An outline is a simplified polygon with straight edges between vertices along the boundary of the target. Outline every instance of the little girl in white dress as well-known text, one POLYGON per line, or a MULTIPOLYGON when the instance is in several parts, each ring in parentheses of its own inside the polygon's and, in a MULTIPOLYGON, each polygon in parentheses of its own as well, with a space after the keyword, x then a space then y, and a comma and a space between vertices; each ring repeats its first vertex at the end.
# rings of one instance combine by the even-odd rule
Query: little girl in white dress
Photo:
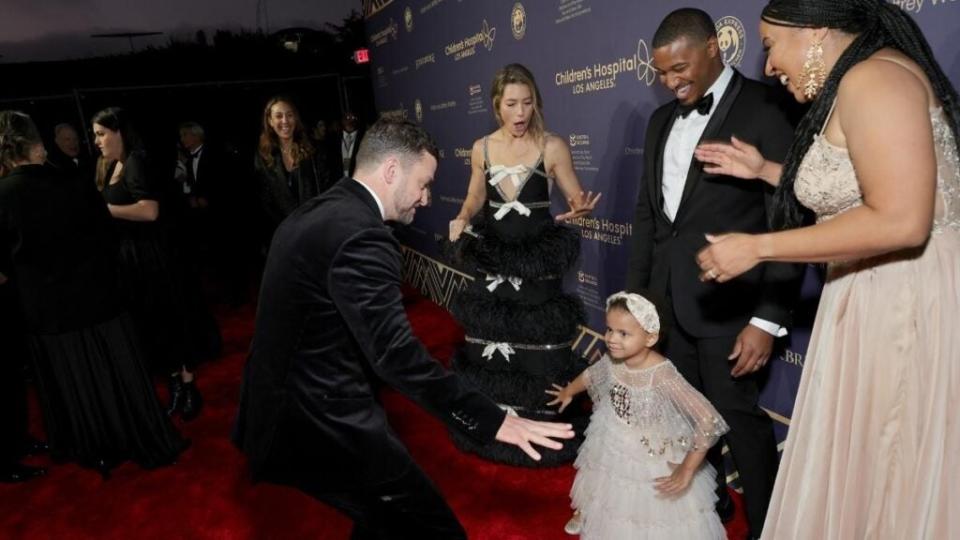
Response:
POLYGON ((589 427, 575 463, 578 470, 571 490, 572 506, 577 510, 564 530, 585 539, 726 539, 725 530, 715 510, 715 471, 704 459, 708 450, 729 428, 708 400, 685 381, 671 362, 652 349, 660 337, 660 321, 654 304, 639 294, 621 292, 608 297, 605 342, 609 352, 565 387, 556 386, 546 392, 555 397, 548 405, 559 405, 561 412, 577 393, 587 390, 595 405, 589 427))

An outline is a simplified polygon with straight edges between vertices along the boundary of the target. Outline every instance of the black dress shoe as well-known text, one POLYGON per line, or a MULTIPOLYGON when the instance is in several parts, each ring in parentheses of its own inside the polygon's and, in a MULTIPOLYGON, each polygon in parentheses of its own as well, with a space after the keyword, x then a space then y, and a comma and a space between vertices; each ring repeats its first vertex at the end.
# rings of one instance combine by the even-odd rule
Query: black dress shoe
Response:
POLYGON ((198 416, 202 408, 203 403, 202 398, 196 386, 195 381, 191 381, 182 383, 182 395, 181 416, 184 422, 192 420, 198 416))
POLYGON ((181 375, 178 373, 169 377, 168 386, 170 401, 166 411, 167 416, 172 416, 183 409, 184 393, 184 384, 182 380, 181 375))
POLYGON ((39 467, 34 467, 17 463, 0 469, 0 482, 7 483, 16 483, 25 482, 32 479, 46 475, 46 469, 39 467))

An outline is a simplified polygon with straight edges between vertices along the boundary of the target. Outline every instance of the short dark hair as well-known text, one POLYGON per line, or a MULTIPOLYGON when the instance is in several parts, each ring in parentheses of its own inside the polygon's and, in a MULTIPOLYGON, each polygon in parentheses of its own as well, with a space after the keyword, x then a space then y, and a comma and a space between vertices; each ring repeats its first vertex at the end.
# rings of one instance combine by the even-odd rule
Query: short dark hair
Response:
POLYGON ((424 128, 417 124, 407 120, 385 116, 373 124, 365 133, 358 149, 356 160, 356 167, 361 168, 378 164, 390 154, 398 154, 406 161, 419 158, 421 153, 426 152, 439 161, 439 151, 433 139, 424 128))
POLYGON ((704 43, 711 37, 716 37, 716 27, 710 15, 701 9, 691 8, 680 8, 668 14, 660 24, 653 37, 652 48, 656 49, 670 44, 681 38, 686 38, 695 43, 704 43))

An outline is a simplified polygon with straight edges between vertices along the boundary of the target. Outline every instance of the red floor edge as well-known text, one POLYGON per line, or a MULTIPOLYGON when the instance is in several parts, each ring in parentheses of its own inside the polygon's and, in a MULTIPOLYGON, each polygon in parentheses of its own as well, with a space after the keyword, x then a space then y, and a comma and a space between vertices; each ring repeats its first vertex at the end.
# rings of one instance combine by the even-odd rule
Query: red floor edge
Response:
MULTIPOLYGON (((48 476, 22 485, 0 484, 0 538, 5 539, 248 539, 346 539, 349 535, 350 521, 331 508, 292 489, 263 484, 252 485, 246 475, 244 457, 230 444, 228 436, 236 406, 242 368, 253 329, 254 307, 248 306, 221 310, 218 314, 224 338, 223 357, 200 368, 199 383, 206 401, 202 417, 180 427, 193 444, 176 465, 150 472, 125 463, 106 482, 95 472, 71 464, 54 466, 45 457, 29 458, 27 463, 49 467, 48 476)), ((533 470, 496 465, 459 452, 450 443, 442 424, 395 392, 389 390, 382 396, 392 423, 415 457, 449 502, 473 540, 570 539, 561 529, 569 516, 568 492, 574 475, 572 466, 543 470, 533 470)), ((445 310, 409 290, 405 302, 412 327, 436 358, 446 362, 463 338, 462 331, 445 310)), ((729 539, 742 539, 747 528, 739 497, 735 519, 727 525, 729 539)), ((34 434, 42 437, 42 427, 34 400, 30 408, 34 434)))

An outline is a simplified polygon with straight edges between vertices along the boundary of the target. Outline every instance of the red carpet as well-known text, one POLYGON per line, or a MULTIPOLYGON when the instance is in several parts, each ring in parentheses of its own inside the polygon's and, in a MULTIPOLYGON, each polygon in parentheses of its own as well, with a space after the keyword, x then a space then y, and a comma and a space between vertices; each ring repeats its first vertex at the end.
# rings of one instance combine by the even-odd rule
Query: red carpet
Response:
MULTIPOLYGON (((347 539, 351 523, 332 509, 292 489, 263 484, 251 485, 245 474, 244 458, 229 442, 228 435, 236 405, 242 367, 253 328, 253 308, 247 307, 219 314, 224 336, 224 357, 201 368, 199 378, 206 402, 201 418, 180 427, 194 443, 175 466, 147 472, 130 463, 117 468, 109 481, 103 481, 97 473, 72 465, 51 465, 46 458, 31 458, 28 463, 49 466, 48 477, 21 485, 0 484, 0 538, 23 539, 53 538, 62 539, 269 539, 296 538, 347 539)), ((549 470, 531 470, 495 465, 459 452, 450 444, 442 424, 391 390, 384 397, 393 424, 425 471, 437 484, 473 539, 567 539, 561 529, 569 516, 568 492, 574 472, 571 466, 549 470)), ((417 333, 435 356, 446 361, 464 335, 445 310, 412 293, 408 299, 408 315, 417 333)), ((727 526, 730 538, 740 539, 746 531, 745 519, 739 504, 735 520, 727 526)), ((37 435, 41 435, 39 420, 35 420, 37 435)))

